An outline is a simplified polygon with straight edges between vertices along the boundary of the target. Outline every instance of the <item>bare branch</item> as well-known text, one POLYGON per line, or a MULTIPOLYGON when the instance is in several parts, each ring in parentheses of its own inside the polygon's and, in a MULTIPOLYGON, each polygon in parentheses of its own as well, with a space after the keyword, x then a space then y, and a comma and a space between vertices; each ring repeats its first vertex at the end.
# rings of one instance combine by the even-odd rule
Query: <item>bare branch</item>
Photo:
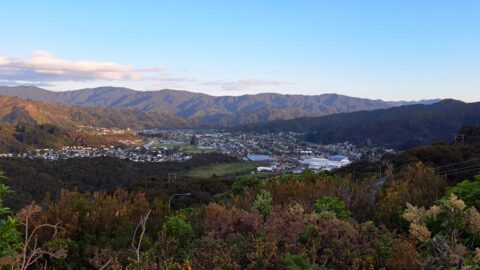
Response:
POLYGON ((140 255, 140 251, 142 242, 146 229, 146 224, 151 213, 151 210, 149 209, 146 214, 145 216, 141 216, 140 220, 136 227, 132 240, 132 250, 135 252, 137 261, 139 264, 141 259, 140 255), (140 234, 138 238, 138 242, 137 240, 136 242, 137 234, 139 230, 141 230, 140 234))
POLYGON ((38 247, 38 240, 37 235, 40 230, 45 229, 52 229, 53 231, 51 239, 54 239, 57 235, 58 231, 62 228, 59 223, 55 224, 50 224, 46 223, 37 225, 34 225, 32 230, 30 230, 32 216, 41 211, 41 207, 33 203, 26 207, 19 212, 18 217, 24 227, 24 236, 23 247, 20 255, 22 259, 20 264, 19 269, 23 270, 27 270, 31 266, 38 262, 42 257, 47 256, 54 258, 62 258, 66 257, 66 250, 62 248, 52 252, 38 247))

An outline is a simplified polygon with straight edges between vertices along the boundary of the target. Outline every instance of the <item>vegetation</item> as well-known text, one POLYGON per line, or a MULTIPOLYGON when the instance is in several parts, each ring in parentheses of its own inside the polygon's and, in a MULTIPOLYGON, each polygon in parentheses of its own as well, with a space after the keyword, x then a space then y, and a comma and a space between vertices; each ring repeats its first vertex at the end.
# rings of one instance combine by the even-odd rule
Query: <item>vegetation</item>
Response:
POLYGON ((122 139, 136 139, 135 135, 91 135, 63 128, 49 124, 28 124, 22 123, 14 126, 7 124, 0 124, 0 153, 24 153, 29 150, 50 148, 51 149, 58 149, 64 146, 84 146, 95 147, 108 145, 119 146, 124 146, 117 142, 122 139))
MULTIPOLYGON (((5 207, 3 203, 6 195, 10 193, 10 189, 2 183, 0 183, 0 262, 2 257, 9 256, 13 255, 16 250, 20 247, 20 233, 16 229, 17 225, 17 221, 14 217, 10 216, 6 216, 9 212, 9 208, 5 207)), ((0 180, 4 180, 6 178, 2 172, 0 172, 0 180)))
POLYGON ((254 162, 239 162, 235 163, 232 163, 215 165, 211 165, 194 169, 188 172, 187 175, 191 177, 200 178, 221 177, 219 178, 226 177, 238 177, 249 174, 253 171, 256 171, 257 167, 262 165, 264 163, 254 162))
POLYGON ((380 163, 355 164, 340 171, 316 174, 309 170, 300 175, 249 174, 236 177, 242 165, 257 166, 253 163, 241 163, 237 158, 214 153, 200 154, 185 162, 139 163, 110 158, 64 160, 51 161, 22 159, 0 159, 0 168, 8 174, 8 179, 1 174, 0 195, 0 269, 282 269, 395 269, 480 269, 480 175, 460 181, 457 176, 450 177, 451 168, 445 170, 454 163, 454 172, 465 170, 464 164, 476 174, 480 170, 477 164, 478 144, 471 142, 461 146, 438 144, 413 149, 395 156, 387 157, 380 163), (381 179, 377 173, 380 164, 383 168, 381 179), (212 177, 213 172, 223 172, 217 177, 212 177), (196 170, 199 178, 191 177, 196 170), (186 193, 190 196, 175 196, 186 193))
POLYGON ((452 134, 458 133, 462 126, 478 124, 480 120, 480 103, 465 103, 454 100, 446 100, 430 105, 410 105, 381 110, 355 112, 330 115, 319 117, 308 117, 290 120, 276 121, 260 124, 255 124, 242 127, 243 130, 270 132, 291 131, 308 133, 306 137, 309 141, 321 143, 339 143, 348 141, 357 145, 380 145, 404 150, 421 145, 427 145, 439 141, 444 141, 448 142, 453 140, 452 134))
POLYGON ((476 209, 474 200, 469 200, 477 191, 462 183, 447 189, 445 180, 423 163, 416 163, 399 170, 391 169, 387 170, 388 180, 381 188, 366 179, 360 181, 333 174, 313 174, 273 176, 265 180, 253 177, 238 179, 232 187, 216 191, 223 198, 215 203, 206 201, 191 208, 168 208, 168 196, 144 193, 150 189, 114 189, 108 192, 100 191, 61 190, 56 197, 45 198, 38 204, 27 204, 13 219, 9 228, 8 240, 2 240, 2 265, 15 265, 22 270, 24 266, 18 259, 25 255, 23 247, 37 243, 39 248, 32 269, 48 266, 55 269, 216 269, 448 269, 474 269, 480 266, 478 247, 480 243, 480 215, 476 209), (33 242, 25 244, 19 241, 26 227, 29 232, 40 226, 32 235, 33 242))
MULTIPOLYGON (((245 95, 237 97, 229 96, 222 96, 216 97, 203 94, 184 91, 167 90, 143 92, 125 88, 113 87, 101 87, 61 93, 49 91, 35 87, 0 87, 0 95, 16 96, 28 99, 67 104, 76 104, 108 108, 121 108, 130 110, 124 110, 124 114, 131 114, 135 111, 139 112, 137 119, 140 123, 122 121, 120 115, 114 115, 118 124, 138 125, 142 123, 156 123, 157 127, 174 126, 184 123, 191 123, 202 124, 207 126, 216 125, 230 126, 235 125, 270 121, 280 119, 291 119, 304 116, 318 116, 337 113, 366 110, 372 110, 404 105, 406 102, 391 102, 363 99, 333 94, 326 94, 314 96, 296 95, 285 95, 270 93, 255 95, 245 95), (161 112, 155 114, 151 112, 161 112)), ((107 110, 96 110, 100 115, 107 110)), ((133 117, 129 115, 123 118, 133 117)), ((425 101, 429 103, 433 101, 425 101)))
POLYGON ((15 97, 0 96, 0 123, 6 123, 14 125, 21 124, 47 124, 59 126, 67 128, 74 128, 80 125, 88 126, 105 127, 133 128, 137 129, 148 128, 167 128, 186 127, 189 125, 198 123, 195 119, 187 120, 175 116, 152 111, 146 112, 136 110, 122 109, 110 109, 95 107, 77 106, 28 100, 15 97))
POLYGON ((114 158, 83 158, 51 161, 39 159, 30 160, 21 158, 7 159, 0 159, 0 167, 10 177, 3 182, 12 189, 13 193, 8 196, 7 205, 16 210, 33 201, 39 202, 49 197, 56 198, 62 189, 76 190, 82 192, 103 190, 111 193, 118 187, 122 187, 131 191, 144 191, 149 198, 158 197, 165 198, 174 193, 188 192, 195 193, 192 197, 175 200, 174 205, 187 206, 197 203, 210 201, 214 194, 224 192, 228 187, 225 183, 214 179, 193 179, 181 175, 195 168, 204 167, 208 164, 221 164, 238 162, 238 158, 214 153, 200 154, 185 162, 140 163, 114 158), (169 182, 169 174, 177 174, 175 182, 172 176, 169 182))

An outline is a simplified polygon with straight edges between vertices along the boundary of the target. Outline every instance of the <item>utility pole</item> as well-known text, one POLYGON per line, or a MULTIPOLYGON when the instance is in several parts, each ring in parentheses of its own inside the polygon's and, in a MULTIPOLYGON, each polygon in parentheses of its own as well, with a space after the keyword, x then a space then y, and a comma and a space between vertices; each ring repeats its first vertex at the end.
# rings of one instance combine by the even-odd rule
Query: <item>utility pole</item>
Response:
POLYGON ((177 174, 175 173, 169 173, 168 176, 168 183, 171 183, 172 179, 174 181, 176 181, 177 174))
POLYGON ((454 134, 454 145, 461 145, 463 146, 465 142, 465 135, 463 134, 454 134))

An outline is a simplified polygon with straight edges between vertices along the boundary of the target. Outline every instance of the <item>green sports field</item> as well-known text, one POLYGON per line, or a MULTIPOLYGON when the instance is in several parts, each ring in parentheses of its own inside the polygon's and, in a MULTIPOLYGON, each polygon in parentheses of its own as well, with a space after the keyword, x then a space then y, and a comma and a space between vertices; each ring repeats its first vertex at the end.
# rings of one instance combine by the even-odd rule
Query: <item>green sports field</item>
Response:
POLYGON ((256 171, 256 168, 266 164, 259 162, 236 162, 238 163, 223 164, 217 165, 213 165, 197 168, 190 171, 185 175, 197 178, 209 178, 213 176, 219 177, 234 176, 240 176, 249 174, 253 171, 256 171))

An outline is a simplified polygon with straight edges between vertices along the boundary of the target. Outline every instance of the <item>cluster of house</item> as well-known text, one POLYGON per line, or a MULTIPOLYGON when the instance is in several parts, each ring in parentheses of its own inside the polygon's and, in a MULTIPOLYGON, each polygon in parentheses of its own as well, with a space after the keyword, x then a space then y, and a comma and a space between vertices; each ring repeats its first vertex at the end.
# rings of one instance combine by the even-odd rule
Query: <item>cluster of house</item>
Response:
POLYGON ((120 128, 113 128, 97 127, 80 125, 77 127, 77 131, 92 135, 119 135, 132 134, 132 135, 136 133, 133 129, 128 128, 124 129, 120 128))
POLYGON ((189 159, 192 157, 183 153, 169 153, 166 148, 148 148, 141 146, 126 148, 116 148, 112 146, 102 147, 92 147, 72 146, 70 147, 64 147, 61 149, 36 149, 27 153, 15 154, 10 153, 8 154, 0 154, 0 157, 18 157, 34 159, 59 160, 60 159, 86 158, 109 157, 113 157, 121 159, 127 159, 136 162, 152 162, 175 161, 184 161, 189 159))
MULTIPOLYGON (((135 134, 143 134, 149 137, 142 141, 134 141, 126 143, 127 147, 117 148, 112 146, 102 147, 65 147, 59 150, 47 149, 40 149, 21 154, 0 154, 0 157, 8 157, 41 158, 51 160, 75 158, 115 157, 140 162, 184 161, 190 159, 192 152, 199 152, 212 151, 235 155, 247 161, 259 162, 258 172, 284 172, 301 173, 306 168, 316 171, 328 171, 348 165, 352 161, 366 159, 376 161, 385 153, 393 151, 379 147, 359 147, 349 143, 345 143, 322 145, 306 142, 303 138, 303 134, 290 132, 261 134, 238 132, 234 133, 214 130, 199 132, 191 130, 163 130, 155 129, 149 130, 136 131, 135 134)), ((87 130, 91 132, 117 134, 134 132, 132 130, 110 129, 99 129, 88 127, 83 127, 83 131, 87 130)))

